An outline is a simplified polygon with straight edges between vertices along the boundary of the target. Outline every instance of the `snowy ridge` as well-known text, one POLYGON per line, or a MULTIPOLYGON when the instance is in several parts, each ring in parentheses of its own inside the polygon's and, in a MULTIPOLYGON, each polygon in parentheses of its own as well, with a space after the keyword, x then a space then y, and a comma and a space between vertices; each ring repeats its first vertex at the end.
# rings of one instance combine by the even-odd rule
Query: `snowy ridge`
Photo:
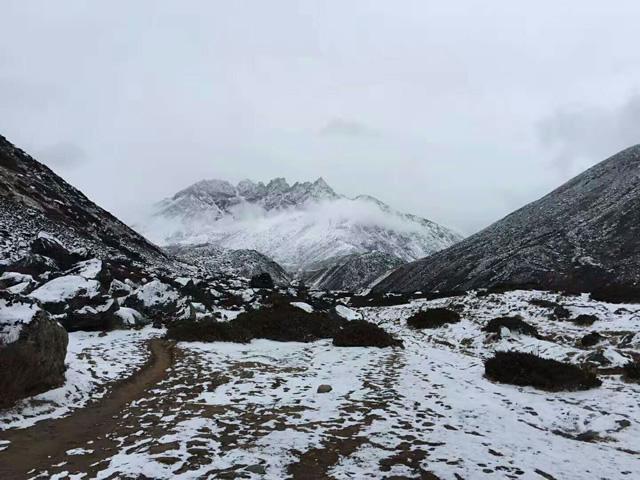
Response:
POLYGON ((290 271, 305 270, 313 263, 335 257, 358 253, 377 251, 398 257, 404 261, 412 261, 447 247, 462 239, 459 235, 429 220, 399 212, 373 197, 362 195, 351 199, 335 193, 323 179, 289 185, 282 177, 266 183, 244 180, 236 186, 222 180, 209 180, 199 182, 156 205, 154 213, 136 227, 148 237, 162 245, 212 243, 224 248, 255 250, 271 258, 290 271))

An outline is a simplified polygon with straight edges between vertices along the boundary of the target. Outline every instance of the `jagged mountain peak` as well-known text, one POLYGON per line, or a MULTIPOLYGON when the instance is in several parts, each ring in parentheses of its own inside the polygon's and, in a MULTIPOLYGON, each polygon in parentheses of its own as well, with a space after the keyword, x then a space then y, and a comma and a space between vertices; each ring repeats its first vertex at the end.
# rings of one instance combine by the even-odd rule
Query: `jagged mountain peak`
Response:
POLYGON ((322 177, 312 181, 297 182, 291 185, 281 176, 266 183, 243 180, 234 187, 228 182, 220 181, 199 182, 182 191, 171 199, 161 202, 152 216, 139 225, 140 230, 161 244, 184 244, 208 242, 230 249, 252 249, 269 256, 287 268, 297 271, 321 260, 357 253, 361 254, 375 250, 396 256, 405 261, 414 260, 446 247, 461 239, 459 235, 426 219, 399 212, 369 195, 350 198, 336 193, 322 177))

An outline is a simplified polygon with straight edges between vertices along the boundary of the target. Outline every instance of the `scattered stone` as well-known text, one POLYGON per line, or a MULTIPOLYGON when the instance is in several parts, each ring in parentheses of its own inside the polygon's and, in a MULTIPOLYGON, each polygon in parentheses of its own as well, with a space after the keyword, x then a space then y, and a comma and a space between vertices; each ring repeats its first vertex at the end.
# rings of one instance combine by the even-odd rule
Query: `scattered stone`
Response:
POLYGON ((317 390, 317 393, 323 394, 324 393, 328 393, 332 391, 332 386, 327 384, 323 384, 319 386, 317 390))

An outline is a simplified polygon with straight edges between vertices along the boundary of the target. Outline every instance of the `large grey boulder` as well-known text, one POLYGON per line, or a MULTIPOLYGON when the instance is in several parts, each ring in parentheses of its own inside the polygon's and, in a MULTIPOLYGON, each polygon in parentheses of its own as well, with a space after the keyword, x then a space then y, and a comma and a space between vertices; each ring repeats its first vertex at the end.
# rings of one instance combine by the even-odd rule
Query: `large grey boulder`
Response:
POLYGON ((28 299, 10 299, 2 298, 0 302, 0 370, 0 408, 5 408, 22 398, 38 394, 62 384, 65 378, 65 360, 68 342, 68 334, 59 323, 49 318, 48 314, 34 304, 30 304, 28 299))

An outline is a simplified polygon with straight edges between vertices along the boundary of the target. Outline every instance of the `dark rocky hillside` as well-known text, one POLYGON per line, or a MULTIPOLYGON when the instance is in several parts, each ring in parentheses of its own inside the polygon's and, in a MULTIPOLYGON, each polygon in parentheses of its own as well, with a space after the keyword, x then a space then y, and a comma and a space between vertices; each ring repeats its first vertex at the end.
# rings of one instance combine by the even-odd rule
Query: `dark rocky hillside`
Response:
POLYGON ((621 297, 639 297, 640 290, 640 146, 633 146, 615 155, 584 172, 544 197, 518 210, 480 232, 449 248, 428 257, 401 267, 378 285, 375 291, 393 291, 440 290, 449 291, 498 286, 517 286, 576 291, 602 292, 621 297))
POLYGON ((13 261, 28 254, 31 241, 41 232, 47 232, 62 240, 68 247, 89 249, 94 255, 102 258, 118 254, 123 255, 132 260, 157 263, 166 261, 165 254, 159 249, 102 208, 98 206, 48 168, 0 136, 0 263, 13 261))
POLYGON ((344 290, 356 292, 369 287, 387 273, 405 263, 401 258, 385 252, 374 251, 365 253, 358 253, 330 259, 320 262, 312 267, 303 277, 305 284, 321 290, 344 290))

